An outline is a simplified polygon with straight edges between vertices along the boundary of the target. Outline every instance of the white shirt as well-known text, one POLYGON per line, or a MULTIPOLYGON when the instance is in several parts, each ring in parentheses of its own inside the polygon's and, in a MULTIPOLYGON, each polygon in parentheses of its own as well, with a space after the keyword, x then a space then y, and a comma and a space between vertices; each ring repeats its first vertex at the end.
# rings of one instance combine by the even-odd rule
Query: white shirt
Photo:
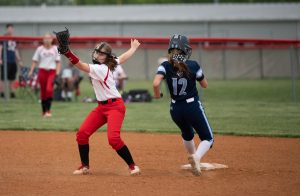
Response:
MULTIPOLYGON (((89 64, 90 70, 89 77, 90 75, 95 94, 98 101, 103 101, 114 98, 121 98, 121 96, 116 87, 116 85, 115 81, 113 77, 113 74, 111 70, 109 70, 108 66, 104 64, 89 64)), ((119 61, 117 58, 117 62, 119 63, 119 61)))
POLYGON ((113 77, 116 83, 116 86, 120 85, 118 84, 119 80, 119 77, 123 75, 124 77, 125 73, 124 70, 121 65, 117 65, 117 66, 113 72, 113 77))
POLYGON ((69 66, 68 68, 64 68, 62 71, 62 73, 61 77, 65 79, 68 78, 72 78, 73 72, 72 74, 72 70, 69 66))
POLYGON ((56 69, 56 63, 58 60, 59 62, 61 58, 57 50, 57 46, 52 46, 52 47, 48 49, 46 48, 42 45, 37 48, 33 56, 32 60, 35 61, 39 62, 39 68, 45 69, 47 70, 56 69))

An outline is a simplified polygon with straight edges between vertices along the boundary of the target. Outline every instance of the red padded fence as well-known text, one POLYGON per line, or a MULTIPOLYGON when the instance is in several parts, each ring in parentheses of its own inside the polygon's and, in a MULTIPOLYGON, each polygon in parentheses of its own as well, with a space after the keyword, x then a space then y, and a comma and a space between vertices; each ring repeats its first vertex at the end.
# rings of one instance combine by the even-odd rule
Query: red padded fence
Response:
MULTIPOLYGON (((190 38, 190 43, 194 48, 215 49, 245 49, 268 48, 287 48, 291 46, 298 48, 300 47, 300 40, 276 39, 264 39, 230 38, 190 38)), ((82 37, 75 36, 70 38, 72 48, 94 48, 95 44, 100 42, 105 41, 109 43, 114 47, 119 48, 126 48, 129 46, 131 37, 98 37, 94 36, 82 37)), ((167 47, 170 38, 164 37, 134 37, 142 43, 141 47, 145 48, 154 49, 163 49, 167 47)), ((42 37, 18 36, 8 37, 4 36, 0 36, 0 41, 7 40, 14 40, 19 42, 19 48, 34 48, 42 42, 42 37)))

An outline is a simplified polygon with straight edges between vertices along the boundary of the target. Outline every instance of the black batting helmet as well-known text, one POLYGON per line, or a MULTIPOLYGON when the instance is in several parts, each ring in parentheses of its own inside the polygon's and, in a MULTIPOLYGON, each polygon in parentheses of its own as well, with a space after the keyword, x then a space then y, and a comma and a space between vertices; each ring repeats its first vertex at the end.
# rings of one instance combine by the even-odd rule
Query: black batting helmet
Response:
POLYGON ((187 60, 191 55, 192 53, 192 49, 190 45, 189 46, 189 41, 187 37, 182 35, 181 35, 176 34, 171 37, 169 44, 168 52, 170 53, 171 49, 178 49, 182 51, 186 56, 187 60))
POLYGON ((97 44, 92 53, 92 60, 94 64, 101 64, 101 63, 97 61, 97 53, 102 53, 107 55, 109 59, 110 58, 117 58, 112 54, 112 50, 110 45, 106 42, 99 42, 101 43, 97 44))

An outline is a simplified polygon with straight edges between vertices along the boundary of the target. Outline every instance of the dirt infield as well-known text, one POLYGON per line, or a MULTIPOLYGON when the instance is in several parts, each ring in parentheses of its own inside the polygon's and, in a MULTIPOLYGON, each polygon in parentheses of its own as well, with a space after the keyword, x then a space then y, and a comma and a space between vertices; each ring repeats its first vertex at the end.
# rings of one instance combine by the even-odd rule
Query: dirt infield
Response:
POLYGON ((116 195, 120 196, 135 195, 187 195, 191 196, 196 195, 299 195, 300 189, 300 138, 295 139, 279 138, 216 136, 214 148, 208 154, 203 161, 220 163, 228 165, 228 169, 209 171, 204 171, 202 176, 198 177, 193 176, 190 172, 181 170, 180 166, 186 162, 186 155, 179 135, 159 134, 123 133, 123 137, 133 154, 136 161, 143 171, 142 175, 137 177, 129 177, 127 168, 123 162, 110 147, 106 139, 106 133, 97 133, 91 139, 91 145, 90 160, 92 175, 84 176, 73 176, 72 172, 80 164, 75 139, 75 133, 67 132, 36 132, 0 131, 0 160, 1 164, 0 177, 0 195, 108 195, 116 195))

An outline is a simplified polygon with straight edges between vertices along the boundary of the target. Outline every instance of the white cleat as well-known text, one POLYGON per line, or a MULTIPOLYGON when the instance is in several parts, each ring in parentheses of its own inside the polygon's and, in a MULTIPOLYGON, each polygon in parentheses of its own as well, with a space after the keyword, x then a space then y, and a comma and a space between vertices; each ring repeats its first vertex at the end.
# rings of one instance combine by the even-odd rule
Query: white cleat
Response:
POLYGON ((80 167, 72 173, 75 175, 85 175, 89 174, 89 167, 87 166, 80 166, 80 167))
POLYGON ((52 117, 52 113, 51 112, 47 112, 44 114, 43 115, 44 118, 48 118, 52 117))
POLYGON ((191 166, 191 170, 193 174, 193 175, 197 176, 201 175, 201 172, 200 163, 195 156, 195 154, 191 155, 188 157, 188 160, 191 166))
POLYGON ((139 167, 138 166, 134 166, 134 169, 130 169, 130 175, 132 176, 136 176, 141 174, 141 171, 139 167))
POLYGON ((183 164, 185 165, 181 165, 181 169, 184 170, 191 170, 192 169, 191 164, 183 164))

